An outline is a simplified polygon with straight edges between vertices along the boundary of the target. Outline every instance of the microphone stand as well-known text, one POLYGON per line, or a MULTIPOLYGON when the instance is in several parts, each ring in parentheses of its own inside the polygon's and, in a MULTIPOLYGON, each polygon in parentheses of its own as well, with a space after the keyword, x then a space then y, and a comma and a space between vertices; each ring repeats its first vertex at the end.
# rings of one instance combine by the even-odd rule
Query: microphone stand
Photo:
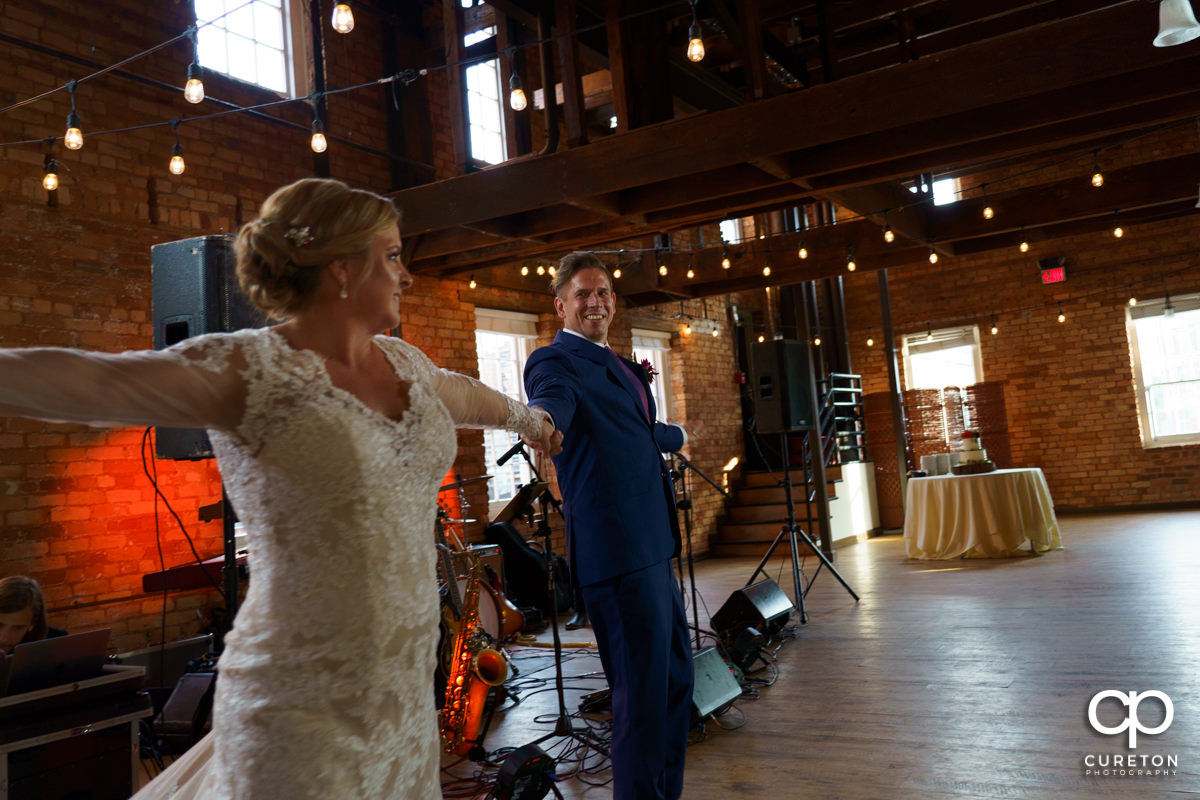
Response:
POLYGON ((693 621, 692 627, 695 634, 695 647, 697 651, 701 648, 700 635, 700 628, 698 620, 698 594, 694 571, 694 556, 692 544, 692 522, 691 515, 692 503, 686 479, 686 471, 690 469, 719 491, 725 498, 729 498, 728 492, 718 485, 681 454, 672 452, 671 457, 679 463, 680 468, 672 471, 673 476, 678 473, 682 498, 677 500, 676 507, 684 511, 684 520, 687 543, 687 562, 689 579, 691 587, 691 602, 693 621))
MULTIPOLYGON (((549 516, 552 507, 562 516, 562 506, 547 488, 535 499, 542 509, 536 524, 537 534, 543 538, 543 553, 547 575, 547 582, 551 611, 551 625, 554 649, 558 714, 554 731, 535 740, 532 744, 540 744, 554 737, 566 737, 586 746, 592 746, 606 757, 610 753, 588 728, 575 728, 566 709, 562 660, 562 645, 558 625, 558 610, 557 595, 554 577, 549 516)), ((542 482, 541 476, 526 449, 522 446, 518 452, 526 459, 535 481, 542 482)))

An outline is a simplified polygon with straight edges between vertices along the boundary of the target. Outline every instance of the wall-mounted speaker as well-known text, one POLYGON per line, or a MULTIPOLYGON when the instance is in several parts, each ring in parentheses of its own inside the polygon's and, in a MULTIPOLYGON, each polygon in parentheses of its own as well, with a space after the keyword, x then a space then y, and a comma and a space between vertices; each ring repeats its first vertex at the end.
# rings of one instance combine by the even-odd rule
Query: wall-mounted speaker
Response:
MULTIPOLYGON (((233 250, 233 237, 210 235, 155 245, 151 247, 153 343, 155 349, 163 349, 200 334, 230 331, 266 325, 266 318, 253 307, 239 288, 235 272, 236 259, 233 250)), ((156 428, 156 456, 162 459, 185 460, 210 458, 213 454, 206 432, 199 429, 156 428)))
POLYGON ((736 591, 711 618, 712 628, 720 635, 730 632, 735 633, 745 628, 754 628, 770 637, 787 623, 794 606, 792 602, 774 581, 769 578, 736 591))
POLYGON ((811 407, 812 381, 807 343, 793 340, 774 340, 755 344, 752 351, 753 367, 751 394, 753 399, 757 433, 761 434, 784 433, 810 429, 813 424, 813 415, 811 407))

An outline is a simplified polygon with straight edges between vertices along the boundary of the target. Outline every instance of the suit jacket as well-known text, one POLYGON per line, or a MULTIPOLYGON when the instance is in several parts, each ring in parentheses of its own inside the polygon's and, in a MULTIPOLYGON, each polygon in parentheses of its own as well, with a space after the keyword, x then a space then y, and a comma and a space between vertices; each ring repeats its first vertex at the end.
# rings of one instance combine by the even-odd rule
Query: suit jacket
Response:
POLYGON ((584 586, 660 562, 680 553, 680 536, 670 475, 660 452, 675 452, 684 445, 682 429, 655 421, 655 408, 647 377, 640 365, 623 358, 643 384, 651 411, 647 419, 637 388, 609 351, 571 333, 560 331, 551 345, 536 349, 526 362, 524 380, 529 403, 547 410, 564 436, 563 452, 553 458, 563 499, 568 551, 577 583, 584 586))

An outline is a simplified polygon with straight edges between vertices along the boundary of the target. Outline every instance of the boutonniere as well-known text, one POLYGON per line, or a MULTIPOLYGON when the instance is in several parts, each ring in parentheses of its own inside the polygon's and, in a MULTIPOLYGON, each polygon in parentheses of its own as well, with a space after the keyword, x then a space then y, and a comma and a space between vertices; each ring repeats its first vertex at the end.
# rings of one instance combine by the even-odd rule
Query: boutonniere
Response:
POLYGON ((652 383, 654 378, 659 374, 652 363, 649 359, 643 358, 640 362, 640 366, 644 372, 647 383, 652 383))

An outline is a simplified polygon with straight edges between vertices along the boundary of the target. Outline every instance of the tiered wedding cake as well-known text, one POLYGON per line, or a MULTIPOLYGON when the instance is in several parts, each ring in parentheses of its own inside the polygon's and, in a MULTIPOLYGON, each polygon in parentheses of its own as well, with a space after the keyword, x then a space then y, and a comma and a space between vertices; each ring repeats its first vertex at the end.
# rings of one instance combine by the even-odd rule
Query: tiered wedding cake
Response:
POLYGON ((981 447, 980 436, 976 431, 963 431, 959 463, 951 468, 956 475, 976 474, 994 471, 996 467, 994 463, 987 459, 986 451, 981 447))

